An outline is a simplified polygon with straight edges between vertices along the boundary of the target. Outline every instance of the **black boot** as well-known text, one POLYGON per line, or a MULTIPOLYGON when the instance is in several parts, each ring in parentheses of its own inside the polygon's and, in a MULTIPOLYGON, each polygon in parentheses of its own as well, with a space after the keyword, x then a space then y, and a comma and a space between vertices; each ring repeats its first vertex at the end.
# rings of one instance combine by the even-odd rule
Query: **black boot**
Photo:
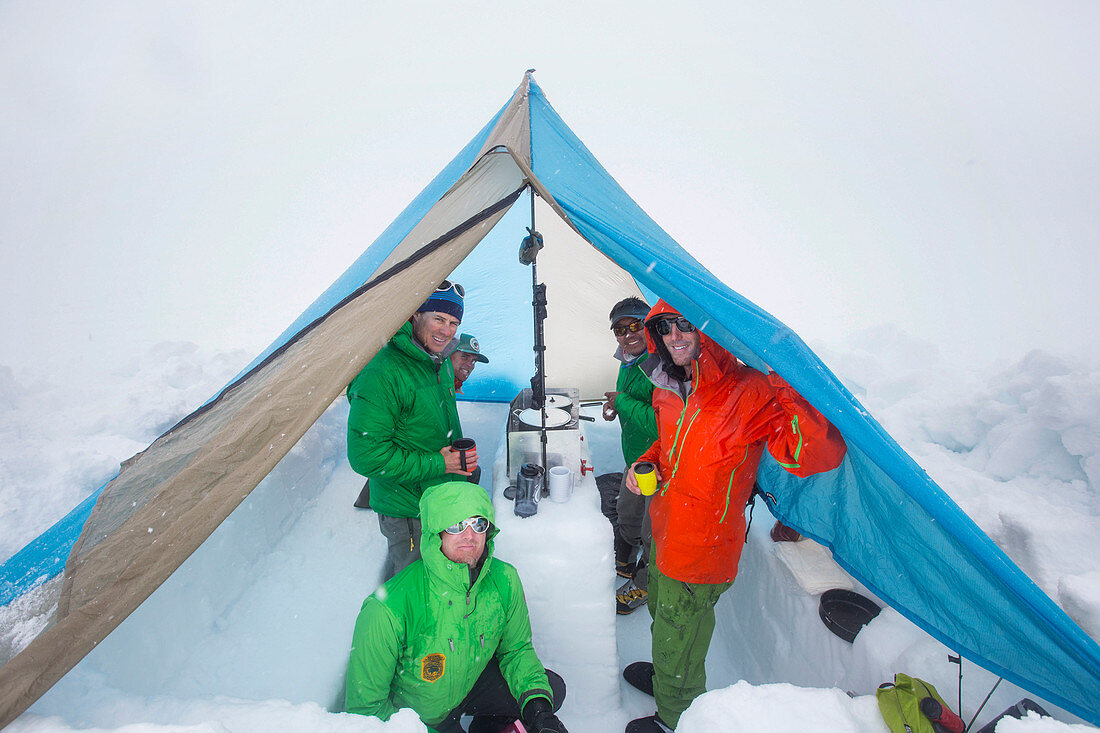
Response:
POLYGON ((515 718, 506 716, 475 716, 472 719, 468 729, 469 733, 499 733, 502 731, 515 720, 515 718))
POLYGON ((625 668, 623 672, 624 679, 630 684, 637 689, 648 695, 653 696, 653 685, 654 667, 651 662, 640 661, 632 663, 625 668))
POLYGON ((626 726, 625 733, 670 733, 674 730, 668 726, 656 715, 649 716, 633 720, 626 726))

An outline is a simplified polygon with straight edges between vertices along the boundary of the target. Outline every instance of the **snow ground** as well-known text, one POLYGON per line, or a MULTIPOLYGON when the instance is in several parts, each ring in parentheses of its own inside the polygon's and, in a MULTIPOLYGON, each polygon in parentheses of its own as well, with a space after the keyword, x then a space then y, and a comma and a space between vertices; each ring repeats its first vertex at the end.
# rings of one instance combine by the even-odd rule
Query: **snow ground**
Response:
MULTIPOLYGON (((351 507, 361 482, 343 458, 346 403, 339 399, 261 486, 178 572, 93 653, 7 730, 54 732, 75 730, 156 731, 422 731, 416 716, 400 715, 388 723, 330 711, 339 709, 347 644, 358 607, 377 582, 383 549, 371 512, 351 507)), ((1100 504, 1096 492, 1100 463, 1100 385, 1096 366, 1037 351, 983 370, 961 370, 939 362, 933 347, 886 328, 865 332, 841 348, 817 350, 893 435, 1003 549, 1094 638, 1100 637, 1100 504)), ((708 660, 710 691, 685 714, 680 730, 884 731, 872 690, 897 670, 929 678, 951 702, 958 682, 943 648, 887 608, 849 645, 827 632, 817 618, 815 597, 801 590, 766 537, 771 518, 758 508, 737 584, 718 605, 719 624, 708 660)), ((75 401, 70 386, 0 368, 0 559, 11 555, 113 474, 118 464, 208 397, 247 360, 244 354, 207 354, 188 344, 160 344, 139 361, 90 379, 75 401)), ((549 667, 561 668, 571 691, 561 716, 573 732, 621 730, 626 721, 652 712, 652 701, 617 681, 621 665, 648 656, 648 618, 644 612, 617 619, 610 611, 613 576, 605 569, 576 578, 577 594, 596 598, 595 606, 577 610, 540 594, 569 577, 570 568, 547 562, 548 544, 512 531, 520 520, 502 517, 501 556, 517 564, 527 585, 537 646, 549 667), (570 648, 562 626, 617 648, 602 664, 570 665, 596 647, 570 648)), ((568 504, 545 506, 539 518, 564 518, 561 543, 598 553, 603 519, 593 511, 595 496, 579 491, 568 504)), ((495 455, 503 424, 503 406, 462 404, 464 425, 477 437, 481 455, 495 455)), ((42 621, 15 604, 0 610, 0 646, 23 644, 42 621)), ((616 471, 617 434, 598 423, 586 423, 598 471, 616 471)), ((973 665, 964 667, 964 718, 968 720, 995 678, 973 665)), ((999 733, 1088 730, 1063 713, 1058 720, 1009 721, 998 726, 999 733)), ((1004 683, 978 719, 979 724, 1025 695, 1004 683)))

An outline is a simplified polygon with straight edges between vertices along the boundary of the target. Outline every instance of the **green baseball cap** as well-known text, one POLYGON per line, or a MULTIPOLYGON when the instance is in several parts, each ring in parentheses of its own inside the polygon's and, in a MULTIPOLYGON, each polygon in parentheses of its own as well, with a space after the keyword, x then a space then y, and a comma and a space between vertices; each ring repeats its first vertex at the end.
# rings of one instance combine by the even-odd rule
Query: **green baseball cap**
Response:
POLYGON ((488 363, 489 359, 480 352, 479 344, 476 338, 469 334, 464 333, 460 335, 458 347, 454 350, 476 355, 478 362, 488 363))

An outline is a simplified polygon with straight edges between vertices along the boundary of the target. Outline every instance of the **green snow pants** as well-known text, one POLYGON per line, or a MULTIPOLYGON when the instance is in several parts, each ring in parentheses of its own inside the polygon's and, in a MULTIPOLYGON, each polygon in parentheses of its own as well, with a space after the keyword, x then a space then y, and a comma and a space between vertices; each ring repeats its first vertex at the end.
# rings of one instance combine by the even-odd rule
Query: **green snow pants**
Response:
POLYGON ((674 580, 661 573, 656 562, 652 562, 649 569, 648 606, 651 617, 654 695, 659 716, 670 728, 675 728, 681 715, 694 699, 706 691, 705 659, 715 626, 714 608, 720 596, 731 587, 732 582, 713 584, 696 584, 674 580))

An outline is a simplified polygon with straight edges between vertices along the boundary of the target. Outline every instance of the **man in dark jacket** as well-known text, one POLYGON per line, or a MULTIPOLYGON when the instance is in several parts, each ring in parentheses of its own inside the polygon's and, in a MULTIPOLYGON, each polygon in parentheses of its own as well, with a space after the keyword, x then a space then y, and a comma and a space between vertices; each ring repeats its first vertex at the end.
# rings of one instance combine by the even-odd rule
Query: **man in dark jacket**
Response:
POLYGON ((467 470, 461 469, 460 454, 450 448, 451 443, 462 436, 454 389, 454 374, 450 359, 443 356, 452 343, 463 314, 463 288, 445 280, 346 388, 350 406, 348 422, 348 457, 353 470, 369 478, 369 505, 378 515, 380 529, 389 544, 383 578, 389 578, 419 557, 419 501, 425 487, 470 475, 476 468, 476 450, 467 453, 467 470))
POLYGON ((440 733, 461 733, 460 716, 474 716, 469 733, 497 733, 519 717, 530 733, 567 733, 555 713, 565 698, 565 685, 559 675, 544 669, 533 648, 528 612, 516 568, 493 556, 495 528, 493 507, 485 491, 470 482, 454 481, 427 488, 420 503, 422 559, 410 565, 367 598, 356 622, 347 674, 346 711, 388 720, 397 709, 411 707, 429 728, 440 733))
MULTIPOLYGON (((619 346, 614 355, 621 363, 614 392, 607 392, 603 415, 605 420, 618 419, 620 423, 622 451, 626 467, 630 467, 657 437, 656 421, 651 402, 653 385, 640 367, 648 355, 643 320, 651 308, 638 297, 629 297, 617 302, 609 314, 611 329, 619 346)), ((617 497, 614 548, 617 575, 628 579, 616 592, 618 614, 629 614, 646 603, 650 536, 648 517, 649 498, 629 492, 623 481, 617 497)))

